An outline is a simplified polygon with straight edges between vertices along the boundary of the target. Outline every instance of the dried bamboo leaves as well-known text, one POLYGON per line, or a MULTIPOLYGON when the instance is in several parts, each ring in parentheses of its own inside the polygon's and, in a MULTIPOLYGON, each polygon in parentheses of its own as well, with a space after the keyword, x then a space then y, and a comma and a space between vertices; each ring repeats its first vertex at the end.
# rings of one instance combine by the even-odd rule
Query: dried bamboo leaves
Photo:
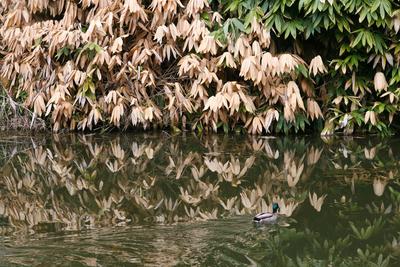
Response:
MULTIPOLYGON (((312 120, 322 118, 321 111, 312 95, 308 95, 306 109, 297 86, 297 67, 306 63, 296 55, 287 53, 277 54, 271 48, 271 36, 259 19, 252 19, 250 33, 243 33, 237 38, 228 34, 225 41, 221 41, 212 31, 212 25, 223 25, 225 19, 220 13, 212 11, 208 1, 201 0, 179 1, 152 1, 149 6, 138 0, 85 0, 79 5, 69 0, 52 1, 44 0, 31 0, 24 2, 2 2, 1 44, 7 51, 1 66, 1 76, 6 79, 13 90, 24 90, 28 95, 25 104, 33 109, 36 115, 50 117, 55 132, 61 129, 94 129, 97 124, 109 124, 119 127, 163 127, 167 125, 185 125, 187 117, 192 117, 192 126, 216 130, 223 124, 230 128, 240 125, 246 126, 250 133, 269 132, 275 121, 283 118, 289 123, 295 123, 295 113, 301 112, 312 120), (200 17, 204 12, 210 15, 210 25, 200 17), (49 16, 43 18, 37 15, 48 11, 49 16), (230 77, 235 70, 239 75, 230 77)), ((310 65, 310 70, 313 74, 326 72, 321 58, 317 57, 310 65)))

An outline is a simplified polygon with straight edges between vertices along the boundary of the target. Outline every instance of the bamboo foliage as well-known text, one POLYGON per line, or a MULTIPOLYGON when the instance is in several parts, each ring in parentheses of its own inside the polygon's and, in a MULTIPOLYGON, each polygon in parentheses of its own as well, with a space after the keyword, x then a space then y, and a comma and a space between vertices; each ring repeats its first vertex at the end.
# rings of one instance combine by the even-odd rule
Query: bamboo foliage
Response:
POLYGON ((41 0, 7 1, 0 4, 0 71, 1 81, 8 94, 31 109, 37 117, 45 118, 50 122, 54 131, 65 129, 91 130, 109 126, 118 127, 191 129, 199 131, 246 131, 253 134, 307 130, 307 124, 327 135, 340 130, 349 135, 360 128, 388 134, 399 110, 400 48, 396 36, 400 27, 399 2, 388 0, 382 3, 378 0, 364 1, 301 1, 297 6, 291 1, 239 0, 235 1, 215 0, 116 0, 63 0, 57 1, 41 0))
MULTIPOLYGON (((217 131, 222 125, 226 131, 242 124, 251 133, 269 132, 272 124, 280 119, 281 108, 284 112, 283 118, 289 123, 294 123, 298 112, 302 113, 312 120, 322 118, 319 105, 310 94, 306 109, 303 99, 304 94, 298 86, 296 67, 307 65, 299 56, 289 53, 276 53, 271 46, 271 35, 260 20, 254 18, 251 22, 251 31, 237 36, 229 32, 224 41, 214 34, 213 28, 220 27, 230 21, 211 8, 209 1, 198 0, 182 1, 162 1, 154 0, 148 3, 140 0, 53 1, 43 0, 1 1, 1 45, 6 52, 1 64, 1 75, 10 94, 18 95, 25 91, 27 95, 23 102, 39 117, 47 117, 51 122, 53 130, 70 129, 86 130, 109 124, 118 127, 139 127, 143 128, 173 126, 185 127, 188 122, 193 129, 210 129, 217 131), (237 80, 231 81, 227 72, 239 72, 237 80), (205 14, 210 17, 210 22, 201 18, 205 14)), ((312 62, 310 70, 314 73, 326 71, 320 57, 312 62)))

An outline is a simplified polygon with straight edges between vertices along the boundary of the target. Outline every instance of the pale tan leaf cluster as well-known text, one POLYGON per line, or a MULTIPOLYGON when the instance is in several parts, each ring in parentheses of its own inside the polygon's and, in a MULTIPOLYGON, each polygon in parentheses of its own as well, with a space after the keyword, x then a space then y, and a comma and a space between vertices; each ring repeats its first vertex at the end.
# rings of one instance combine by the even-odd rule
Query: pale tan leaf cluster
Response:
POLYGON ((383 90, 385 90, 386 92, 388 85, 386 79, 383 73, 381 72, 377 72, 374 77, 374 84, 375 90, 379 92, 383 90))
POLYGON ((315 192, 312 195, 310 191, 309 194, 309 200, 312 207, 318 212, 320 212, 323 204, 326 197, 326 195, 319 197, 318 196, 315 192))
POLYGON ((319 73, 326 73, 327 71, 326 67, 325 67, 323 62, 321 56, 317 55, 319 56, 314 57, 311 61, 309 69, 310 75, 312 72, 313 76, 315 76, 319 73))

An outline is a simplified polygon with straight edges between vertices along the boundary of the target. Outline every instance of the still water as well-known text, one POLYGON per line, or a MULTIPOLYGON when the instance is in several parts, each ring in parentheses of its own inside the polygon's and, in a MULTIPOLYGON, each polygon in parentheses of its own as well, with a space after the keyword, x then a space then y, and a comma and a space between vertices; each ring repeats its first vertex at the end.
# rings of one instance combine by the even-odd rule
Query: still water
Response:
POLYGON ((205 136, 185 135, 171 136, 165 133, 150 134, 22 136, 0 137, 0 266, 282 266, 400 266, 400 139, 360 138, 268 138, 245 136, 205 136), (268 225, 256 226, 251 223, 253 214, 263 211, 270 211, 272 202, 277 202, 281 208, 278 222, 268 225))

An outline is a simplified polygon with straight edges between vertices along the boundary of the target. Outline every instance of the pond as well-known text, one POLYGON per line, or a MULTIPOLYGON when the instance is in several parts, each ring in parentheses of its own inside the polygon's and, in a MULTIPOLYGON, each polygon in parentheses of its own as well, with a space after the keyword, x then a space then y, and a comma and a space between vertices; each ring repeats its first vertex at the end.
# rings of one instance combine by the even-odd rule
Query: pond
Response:
POLYGON ((148 134, 59 135, 47 136, 1 136, 0 142, 0 266, 192 266, 247 266, 400 266, 400 139, 394 138, 381 139, 377 137, 361 138, 280 137, 276 138, 233 135, 228 136, 218 135, 199 136, 188 134, 173 136, 163 132, 148 134), (251 220, 255 213, 270 210, 273 202, 280 204, 280 214, 275 224, 254 225, 251 220))

